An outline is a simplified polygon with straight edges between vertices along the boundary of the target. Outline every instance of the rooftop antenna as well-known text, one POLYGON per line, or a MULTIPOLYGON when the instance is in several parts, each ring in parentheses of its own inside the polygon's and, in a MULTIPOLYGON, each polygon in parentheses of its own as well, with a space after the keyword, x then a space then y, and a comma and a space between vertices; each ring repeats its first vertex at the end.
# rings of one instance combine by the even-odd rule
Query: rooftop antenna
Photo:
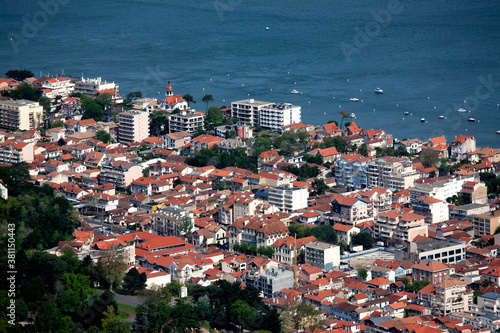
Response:
POLYGON ((294 289, 297 290, 298 288, 298 277, 297 260, 297 246, 296 239, 296 235, 295 233, 294 240, 294 289))
POLYGON ((64 69, 62 69, 62 75, 64 75, 64 69))

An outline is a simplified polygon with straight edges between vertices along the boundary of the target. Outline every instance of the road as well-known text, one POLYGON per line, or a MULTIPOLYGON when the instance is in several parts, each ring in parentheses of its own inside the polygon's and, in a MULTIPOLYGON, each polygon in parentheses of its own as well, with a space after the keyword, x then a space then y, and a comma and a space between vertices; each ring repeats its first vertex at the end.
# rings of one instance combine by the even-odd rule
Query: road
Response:
POLYGON ((89 223, 92 228, 93 226, 95 234, 102 234, 102 227, 106 228, 110 228, 112 234, 116 233, 120 233, 126 231, 131 231, 125 227, 118 226, 114 224, 111 224, 106 222, 100 223, 102 222, 98 219, 94 219, 93 217, 83 217, 82 219, 89 223))

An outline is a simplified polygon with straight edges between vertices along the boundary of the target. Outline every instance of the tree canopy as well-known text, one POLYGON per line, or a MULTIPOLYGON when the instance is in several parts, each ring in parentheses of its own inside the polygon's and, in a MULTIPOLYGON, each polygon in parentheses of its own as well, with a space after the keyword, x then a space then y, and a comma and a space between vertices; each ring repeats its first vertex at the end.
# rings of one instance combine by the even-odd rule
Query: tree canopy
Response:
POLYGON ((33 72, 25 69, 21 69, 23 70, 10 70, 5 73, 6 77, 14 79, 18 81, 22 81, 26 79, 27 78, 33 77, 35 76, 33 72))

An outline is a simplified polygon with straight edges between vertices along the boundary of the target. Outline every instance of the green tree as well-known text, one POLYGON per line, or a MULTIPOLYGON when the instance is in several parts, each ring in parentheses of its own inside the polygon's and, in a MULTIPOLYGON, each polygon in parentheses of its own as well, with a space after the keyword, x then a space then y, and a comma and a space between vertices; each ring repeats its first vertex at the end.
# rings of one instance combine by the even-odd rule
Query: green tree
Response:
POLYGON ((212 311, 212 309, 208 295, 204 294, 202 297, 198 298, 198 300, 194 306, 194 311, 199 314, 202 320, 204 320, 208 317, 209 317, 212 311))
POLYGON ((425 149, 427 150, 422 150, 419 155, 419 160, 425 168, 434 167, 439 163, 439 154, 437 151, 429 149, 425 149))
POLYGON ((51 99, 45 96, 41 96, 38 100, 38 103, 43 107, 45 112, 50 112, 52 104, 51 99))
POLYGON ((145 273, 139 273, 139 271, 134 267, 132 267, 125 275, 124 279, 123 280, 123 288, 127 290, 132 294, 130 295, 134 295, 135 291, 138 290, 142 290, 146 288, 147 277, 145 273))
POLYGON ((183 99, 187 101, 189 106, 190 103, 196 103, 196 102, 193 97, 193 96, 189 94, 185 94, 183 97, 183 99))
POLYGON ((312 183, 313 190, 312 193, 313 196, 321 195, 325 193, 329 188, 323 180, 319 179, 315 179, 312 183))
POLYGON ((368 152, 366 144, 363 143, 358 149, 358 153, 363 156, 366 157, 368 156, 368 152))
POLYGON ((134 92, 130 92, 126 95, 126 99, 134 100, 142 98, 142 92, 140 91, 132 91, 134 92))
POLYGON ((82 95, 81 100, 81 108, 83 112, 82 119, 93 119, 96 121, 101 121, 104 113, 103 108, 97 101, 90 98, 85 95, 82 95))
POLYGON ((296 236, 298 240, 299 239, 301 238, 308 237, 310 234, 310 228, 306 228, 303 223, 293 223, 288 226, 288 229, 291 236, 296 236))
POLYGON ((206 122, 215 126, 221 125, 224 117, 220 108, 215 106, 211 106, 208 110, 205 120, 206 122))
POLYGON ((255 309, 243 300, 237 300, 231 305, 230 310, 231 319, 238 323, 243 329, 251 329, 253 323, 258 319, 258 314, 255 309))
POLYGON ((335 123, 335 124, 338 128, 338 122, 335 120, 328 120, 327 124, 334 123, 335 123))
POLYGON ((350 114, 345 111, 339 111, 339 115, 340 114, 342 118, 341 117, 341 122, 340 129, 344 128, 342 127, 344 119, 350 118, 350 114))
POLYGON ((364 249, 368 249, 372 247, 372 246, 375 242, 375 240, 369 233, 365 232, 360 232, 362 233, 354 234, 351 238, 352 244, 355 245, 362 245, 364 249))
POLYGON ((66 332, 71 331, 72 323, 70 316, 64 316, 61 312, 52 301, 46 301, 37 309, 35 318, 34 327, 36 332, 66 332))
POLYGON ((14 79, 18 81, 22 81, 26 79, 27 78, 33 77, 35 76, 33 72, 25 69, 21 69, 23 70, 10 70, 5 73, 6 77, 14 79))
POLYGON ((323 225, 312 228, 310 231, 310 236, 315 236, 317 240, 324 242, 326 242, 332 244, 337 244, 337 236, 336 232, 331 225, 323 225))
POLYGON ((359 276, 364 279, 365 281, 368 275, 368 271, 363 267, 362 267, 358 269, 358 276, 359 276))
POLYGON ((270 150, 272 146, 272 142, 271 141, 268 137, 264 136, 258 136, 255 140, 252 148, 253 150, 253 154, 254 156, 258 156, 263 152, 270 150))
POLYGON ((93 100, 100 105, 103 110, 112 106, 113 100, 112 101, 112 96, 111 94, 106 92, 101 94, 93 100))
POLYGON ((166 113, 162 111, 158 111, 156 112, 150 116, 150 130, 151 136, 159 136, 168 133, 168 129, 169 119, 166 113))
POLYGON ((40 90, 28 84, 24 83, 17 87, 17 89, 10 91, 8 95, 12 98, 15 99, 24 99, 34 101, 38 101, 42 96, 42 94, 40 90))
POLYGON ((190 234, 192 230, 193 226, 193 222, 190 216, 183 216, 180 221, 179 230, 185 234, 190 234))
POLYGON ((124 273, 127 267, 125 259, 123 253, 115 248, 104 251, 102 255, 99 259, 96 267, 101 277, 101 282, 104 286, 108 285, 111 290, 115 285, 117 288, 123 279, 124 273))
POLYGON ((130 333, 130 325, 122 319, 116 314, 115 310, 112 306, 108 306, 106 311, 104 313, 104 317, 102 321, 102 333, 130 333))
POLYGON ((98 140, 104 142, 102 143, 107 143, 111 141, 111 135, 107 132, 104 130, 99 130, 96 134, 97 141, 98 140))
POLYGON ((202 99, 202 102, 206 103, 206 110, 208 113, 208 104, 215 101, 214 100, 214 99, 212 95, 210 94, 205 94, 202 99))
POLYGON ((298 300, 285 306, 285 309, 282 313, 282 318, 285 325, 292 328, 296 330, 302 330, 312 326, 316 326, 319 325, 321 318, 321 311, 311 304, 298 300))
POLYGON ((64 123, 63 120, 59 119, 58 120, 52 121, 50 125, 50 128, 64 127, 64 123))

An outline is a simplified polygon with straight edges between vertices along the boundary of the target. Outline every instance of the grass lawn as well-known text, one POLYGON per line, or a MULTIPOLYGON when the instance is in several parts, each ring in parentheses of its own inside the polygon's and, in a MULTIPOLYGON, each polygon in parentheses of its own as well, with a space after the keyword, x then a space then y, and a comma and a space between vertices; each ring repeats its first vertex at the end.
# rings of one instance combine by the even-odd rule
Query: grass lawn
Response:
POLYGON ((121 319, 127 319, 129 316, 129 314, 121 311, 118 311, 118 314, 121 319))
POLYGON ((118 303, 118 308, 121 309, 127 310, 131 312, 136 313, 136 307, 131 306, 129 305, 118 303))

